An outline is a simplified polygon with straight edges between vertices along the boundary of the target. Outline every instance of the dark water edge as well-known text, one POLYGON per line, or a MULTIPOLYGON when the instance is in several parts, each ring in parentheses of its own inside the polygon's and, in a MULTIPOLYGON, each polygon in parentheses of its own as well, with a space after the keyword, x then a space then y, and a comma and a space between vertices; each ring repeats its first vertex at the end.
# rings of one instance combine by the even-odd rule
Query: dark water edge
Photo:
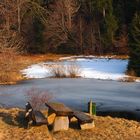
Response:
POLYGON ((101 111, 97 112, 97 116, 110 116, 114 118, 122 118, 130 120, 134 120, 140 122, 140 113, 125 111, 115 111, 111 110, 113 111, 101 111))
MULTIPOLYGON (((97 109, 96 115, 99 116, 105 117, 109 116, 113 118, 121 118, 125 119, 132 120, 140 122, 140 110, 139 109, 134 112, 132 110, 131 112, 129 111, 118 111, 120 110, 116 111, 112 110, 108 111, 98 111, 97 109)), ((8 109, 15 108, 26 109, 23 107, 11 106, 7 106, 3 104, 0 104, 0 108, 8 109)), ((82 110, 81 111, 89 113, 88 112, 87 110, 82 110)), ((42 109, 46 109, 44 106, 42 109)), ((75 110, 74 107, 73 109, 75 110)))

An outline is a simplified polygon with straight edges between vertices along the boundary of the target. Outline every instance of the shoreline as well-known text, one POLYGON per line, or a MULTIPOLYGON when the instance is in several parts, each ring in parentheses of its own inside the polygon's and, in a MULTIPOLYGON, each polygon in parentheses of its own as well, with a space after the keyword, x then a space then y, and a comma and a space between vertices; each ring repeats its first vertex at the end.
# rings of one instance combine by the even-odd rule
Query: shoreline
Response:
MULTIPOLYGON (((97 110, 96 112, 96 116, 105 117, 109 116, 110 117, 114 118, 115 120, 115 118, 122 119, 132 120, 135 121, 140 122, 140 109, 137 109, 133 111, 121 110, 104 110, 100 111, 102 110, 97 110)), ((0 104, 0 109, 10 110, 13 109, 25 110, 25 107, 11 106, 5 106, 4 104, 0 104)), ((86 113, 88 113, 88 112, 84 110, 79 110, 86 113)), ((42 108, 41 110, 46 110, 46 108, 42 108)))
MULTIPOLYGON (((7 85, 14 85, 19 83, 23 81, 29 80, 32 78, 28 79, 22 75, 23 74, 18 72, 20 71, 34 64, 42 63, 48 61, 58 61, 58 60, 60 61, 67 59, 78 57, 81 58, 81 57, 90 58, 100 58, 117 59, 123 59, 121 60, 129 59, 129 56, 127 55, 114 55, 110 54, 102 55, 77 55, 61 54, 54 54, 48 53, 50 54, 45 54, 29 55, 17 55, 17 57, 16 55, 17 59, 18 67, 19 65, 18 71, 14 76, 15 77, 14 80, 6 82, 4 82, 0 81, 0 86, 7 85)), ((126 77, 123 79, 118 80, 121 82, 140 82, 140 77, 137 77, 129 75, 131 77, 126 77)), ((9 75, 13 73, 12 72, 10 73, 9 74, 9 75)))
MULTIPOLYGON (((24 69, 33 64, 36 64, 41 62, 52 61, 60 60, 60 58, 64 58, 73 57, 78 56, 76 57, 80 56, 80 57, 84 55, 77 55, 61 54, 40 54, 36 55, 21 55, 15 56, 18 58, 16 59, 19 67, 18 70, 18 72, 14 75, 15 79, 11 81, 6 82, 2 82, 1 80, 0 85, 12 85, 16 84, 21 81, 27 80, 29 80, 24 77, 23 76, 20 72, 19 74, 19 71, 24 69)), ((90 56, 94 57, 93 56, 98 58, 100 57, 105 58, 109 58, 124 59, 128 59, 128 56, 126 55, 111 55, 107 54, 109 55, 101 55, 103 56, 97 55, 85 55, 85 57, 92 57, 90 56)), ((8 73, 11 74, 13 73, 8 73)))

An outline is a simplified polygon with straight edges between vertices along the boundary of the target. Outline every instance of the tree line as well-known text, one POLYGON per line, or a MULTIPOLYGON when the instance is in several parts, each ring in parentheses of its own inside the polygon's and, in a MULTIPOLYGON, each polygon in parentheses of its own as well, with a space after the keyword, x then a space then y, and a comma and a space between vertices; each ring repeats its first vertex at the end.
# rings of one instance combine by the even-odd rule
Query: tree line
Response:
POLYGON ((140 10, 140 0, 75 0, 0 0, 0 46, 10 47, 15 46, 21 47, 28 53, 56 53, 79 54, 96 54, 100 55, 107 54, 130 54, 130 60, 128 68, 130 73, 140 76, 140 10))

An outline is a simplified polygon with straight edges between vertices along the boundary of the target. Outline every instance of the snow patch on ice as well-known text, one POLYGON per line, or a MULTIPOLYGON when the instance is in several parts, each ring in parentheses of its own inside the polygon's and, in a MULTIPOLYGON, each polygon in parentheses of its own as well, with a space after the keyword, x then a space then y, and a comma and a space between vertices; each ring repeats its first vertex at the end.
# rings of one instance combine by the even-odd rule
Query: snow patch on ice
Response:
POLYGON ((128 60, 114 59, 107 58, 101 57, 102 58, 97 58, 94 56, 85 56, 88 58, 86 58, 82 56, 75 56, 70 57, 60 58, 61 61, 59 62, 50 62, 35 64, 28 67, 28 68, 21 71, 27 78, 44 78, 48 77, 53 76, 50 71, 50 67, 49 66, 56 64, 61 64, 70 65, 72 60, 73 61, 80 67, 81 74, 79 75, 83 78, 87 78, 104 79, 115 80, 119 80, 125 77, 127 77, 127 75, 125 75, 126 69, 127 71, 128 60))
POLYGON ((79 56, 75 55, 74 56, 64 57, 59 58, 59 60, 74 60, 79 58, 83 59, 81 58, 86 59, 87 59, 100 58, 98 59, 104 58, 109 59, 114 57, 116 55, 112 56, 99 56, 87 55, 88 56, 82 55, 77 55, 79 56))
POLYGON ((81 76, 87 78, 103 79, 118 80, 121 78, 126 77, 125 72, 127 68, 128 60, 124 60, 112 59, 108 60, 110 59, 96 59, 90 60, 86 61, 88 60, 77 59, 77 61, 81 62, 81 72, 82 70, 81 76))
POLYGON ((136 82, 140 82, 140 79, 136 79, 136 82))
POLYGON ((21 71, 23 75, 27 78, 44 78, 52 75, 49 73, 49 69, 42 63, 38 64, 35 64, 28 67, 28 68, 21 71))

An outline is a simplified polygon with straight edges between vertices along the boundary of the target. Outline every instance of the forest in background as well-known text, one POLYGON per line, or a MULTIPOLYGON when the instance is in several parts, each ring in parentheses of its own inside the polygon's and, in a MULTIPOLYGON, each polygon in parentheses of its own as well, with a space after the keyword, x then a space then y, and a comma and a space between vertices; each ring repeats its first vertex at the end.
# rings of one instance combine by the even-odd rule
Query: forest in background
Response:
POLYGON ((16 49, 21 49, 28 54, 52 53, 59 54, 83 54, 87 55, 91 54, 95 55, 111 54, 115 54, 119 55, 122 54, 126 55, 130 54, 130 59, 129 63, 128 68, 130 74, 140 76, 140 7, 140 0, 0 0, 0 52, 6 51, 12 48, 12 52, 16 49))

